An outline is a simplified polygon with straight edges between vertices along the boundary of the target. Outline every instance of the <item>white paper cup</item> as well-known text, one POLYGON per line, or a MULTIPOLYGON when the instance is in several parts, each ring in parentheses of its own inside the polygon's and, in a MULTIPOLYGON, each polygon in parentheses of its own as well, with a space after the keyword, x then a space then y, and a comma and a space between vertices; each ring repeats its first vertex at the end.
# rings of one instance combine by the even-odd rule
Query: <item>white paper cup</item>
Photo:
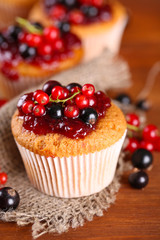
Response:
POLYGON ((106 187, 112 182, 115 172, 118 160, 119 155, 125 138, 126 130, 121 139, 111 146, 101 151, 84 155, 72 157, 61 157, 63 158, 55 157, 56 158, 42 156, 35 154, 17 143, 20 152, 27 172, 28 178, 35 188, 44 193, 53 196, 64 198, 73 198, 85 196, 90 195, 96 193, 100 191, 106 187))
POLYGON ((119 52, 121 41, 123 34, 125 28, 128 21, 128 16, 126 15, 124 15, 116 22, 110 30, 107 29, 107 31, 103 33, 95 35, 91 35, 87 37, 84 37, 82 41, 83 41, 84 50, 85 54, 83 60, 85 62, 89 61, 99 56, 104 50, 104 49, 108 49, 113 53, 116 55, 119 52))

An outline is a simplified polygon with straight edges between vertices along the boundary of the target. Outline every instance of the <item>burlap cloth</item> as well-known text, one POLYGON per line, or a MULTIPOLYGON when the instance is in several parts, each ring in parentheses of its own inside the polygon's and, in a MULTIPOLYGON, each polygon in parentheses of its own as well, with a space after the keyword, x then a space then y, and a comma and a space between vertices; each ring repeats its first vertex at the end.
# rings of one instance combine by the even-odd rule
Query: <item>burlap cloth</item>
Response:
MULTIPOLYGON (((110 186, 99 193, 86 197, 74 199, 62 199, 48 196, 41 193, 34 188, 30 183, 28 179, 19 153, 12 135, 10 125, 11 118, 16 108, 17 98, 16 98, 4 106, 0 111, 0 168, 8 174, 8 179, 7 186, 13 187, 19 192, 21 200, 18 209, 15 211, 4 213, 0 211, 0 220, 11 222, 17 222, 18 225, 23 226, 32 223, 32 234, 34 238, 36 238, 48 232, 55 232, 62 233, 66 231, 71 227, 74 228, 84 225, 85 220, 92 221, 94 215, 101 216, 103 215, 103 210, 107 210, 114 202, 116 198, 116 194, 120 187, 119 179, 125 169, 129 167, 129 166, 123 163, 124 153, 121 153, 118 166, 115 177, 110 186)), ((104 89, 112 86, 112 79, 115 85, 115 78, 119 86, 118 77, 129 83, 130 76, 127 64, 118 59, 120 63, 121 67, 117 67, 118 71, 111 65, 106 76, 102 75, 107 71, 100 67, 104 59, 99 66, 101 72, 99 82, 96 80, 93 81, 97 87, 104 90, 104 89)), ((80 66, 78 71, 83 72, 82 78, 78 79, 79 82, 85 82, 90 78, 95 76, 95 71, 91 65, 88 65, 88 69, 82 71, 80 66), (87 70, 86 76, 84 75, 87 70)), ((77 79, 73 78, 74 74, 70 69, 65 75, 61 74, 57 77, 55 79, 65 78, 65 83, 77 81, 77 79)))

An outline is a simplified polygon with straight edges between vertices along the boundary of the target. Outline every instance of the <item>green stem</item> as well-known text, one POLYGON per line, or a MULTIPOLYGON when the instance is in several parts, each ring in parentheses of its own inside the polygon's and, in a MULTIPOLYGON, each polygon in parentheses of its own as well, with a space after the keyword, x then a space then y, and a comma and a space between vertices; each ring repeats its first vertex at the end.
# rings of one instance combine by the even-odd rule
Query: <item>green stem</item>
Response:
POLYGON ((33 33, 37 34, 42 35, 43 31, 39 29, 35 26, 33 25, 27 20, 23 18, 19 17, 18 18, 17 16, 16 21, 22 28, 24 28, 30 33, 35 34, 33 33))
POLYGON ((62 102, 63 104, 69 100, 73 99, 74 97, 80 93, 80 91, 79 91, 75 93, 70 97, 66 99, 62 100, 61 100, 57 98, 57 100, 53 100, 51 97, 50 95, 50 102, 58 103, 62 102))
POLYGON ((138 131, 136 132, 140 131, 140 128, 132 125, 131 124, 127 124, 127 127, 129 130, 138 131))

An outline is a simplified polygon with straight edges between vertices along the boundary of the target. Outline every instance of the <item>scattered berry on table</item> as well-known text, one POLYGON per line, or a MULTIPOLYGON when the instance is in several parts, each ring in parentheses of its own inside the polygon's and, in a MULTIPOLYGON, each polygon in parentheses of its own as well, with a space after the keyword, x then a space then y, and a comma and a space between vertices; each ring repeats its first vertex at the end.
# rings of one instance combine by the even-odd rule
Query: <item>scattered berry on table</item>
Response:
POLYGON ((132 103, 130 102, 132 102, 130 97, 128 97, 130 96, 124 93, 120 94, 114 99, 116 100, 122 103, 122 104, 126 104, 127 105, 132 103))
POLYGON ((144 188, 148 183, 149 179, 147 173, 146 173, 143 171, 139 171, 137 172, 131 173, 129 176, 128 180, 130 184, 133 188, 140 189, 144 188))
POLYGON ((143 110, 144 111, 148 111, 150 109, 150 105, 148 101, 146 100, 140 100, 136 103, 136 107, 139 109, 143 110))
POLYGON ((5 172, 1 172, 0 175, 0 184, 4 185, 7 181, 8 177, 6 173, 5 172))
POLYGON ((125 151, 128 151, 132 153, 136 150, 138 149, 139 145, 139 143, 137 139, 135 138, 128 138, 128 143, 125 149, 125 151))
POLYGON ((152 141, 156 140, 156 139, 158 136, 158 129, 155 125, 151 124, 148 125, 144 128, 142 133, 144 140, 148 141, 152 141))
POLYGON ((9 211, 14 210, 18 207, 20 200, 20 198, 18 192, 12 188, 8 187, 5 187, 0 189, 0 209, 5 212, 9 210, 9 211))
POLYGON ((140 123, 140 121, 138 115, 134 114, 135 113, 131 113, 126 115, 126 119, 127 123, 134 126, 139 127, 140 123))
POLYGON ((139 169, 145 169, 149 167, 149 165, 150 167, 153 161, 153 157, 151 152, 145 149, 139 148, 141 149, 137 149, 133 154, 131 158, 131 159, 133 166, 139 169))
POLYGON ((154 149, 154 143, 152 142, 147 141, 143 140, 142 140, 139 145, 140 148, 143 148, 147 150, 152 152, 154 149))

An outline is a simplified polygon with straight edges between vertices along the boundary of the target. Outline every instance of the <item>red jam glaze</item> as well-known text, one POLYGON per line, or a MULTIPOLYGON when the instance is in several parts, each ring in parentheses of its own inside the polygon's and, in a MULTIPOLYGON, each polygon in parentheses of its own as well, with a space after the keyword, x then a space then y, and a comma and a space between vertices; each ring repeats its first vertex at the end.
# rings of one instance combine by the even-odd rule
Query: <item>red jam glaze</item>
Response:
MULTIPOLYGON (((31 131, 38 135, 45 135, 48 133, 58 133, 70 138, 75 139, 83 138, 96 128, 98 121, 94 124, 93 125, 89 124, 84 123, 80 118, 73 119, 65 117, 63 117, 60 119, 55 119, 51 118, 47 112, 47 110, 45 115, 41 117, 35 117, 33 113, 29 114, 24 114, 22 110, 22 104, 27 100, 34 100, 33 97, 33 93, 31 93, 23 96, 19 101, 17 106, 19 111, 19 116, 23 118, 23 126, 26 130, 31 131)), ((97 107, 94 107, 98 114, 98 119, 105 116, 105 114, 107 110, 111 105, 111 103, 110 98, 106 96, 103 92, 99 91, 94 94, 97 102, 97 107)))
POLYGON ((20 62, 25 62, 31 64, 35 66, 39 66, 45 69, 52 69, 57 68, 61 61, 63 61, 69 58, 73 58, 74 54, 73 50, 78 48, 81 46, 81 42, 79 38, 75 35, 71 33, 67 33, 63 35, 64 44, 65 42, 63 51, 54 51, 52 55, 50 56, 41 56, 37 54, 33 59, 23 59, 18 52, 18 46, 19 48, 18 42, 6 42, 0 45, 0 69, 3 74, 10 80, 12 81, 16 81, 20 78, 18 72, 12 67, 16 67, 20 62))

